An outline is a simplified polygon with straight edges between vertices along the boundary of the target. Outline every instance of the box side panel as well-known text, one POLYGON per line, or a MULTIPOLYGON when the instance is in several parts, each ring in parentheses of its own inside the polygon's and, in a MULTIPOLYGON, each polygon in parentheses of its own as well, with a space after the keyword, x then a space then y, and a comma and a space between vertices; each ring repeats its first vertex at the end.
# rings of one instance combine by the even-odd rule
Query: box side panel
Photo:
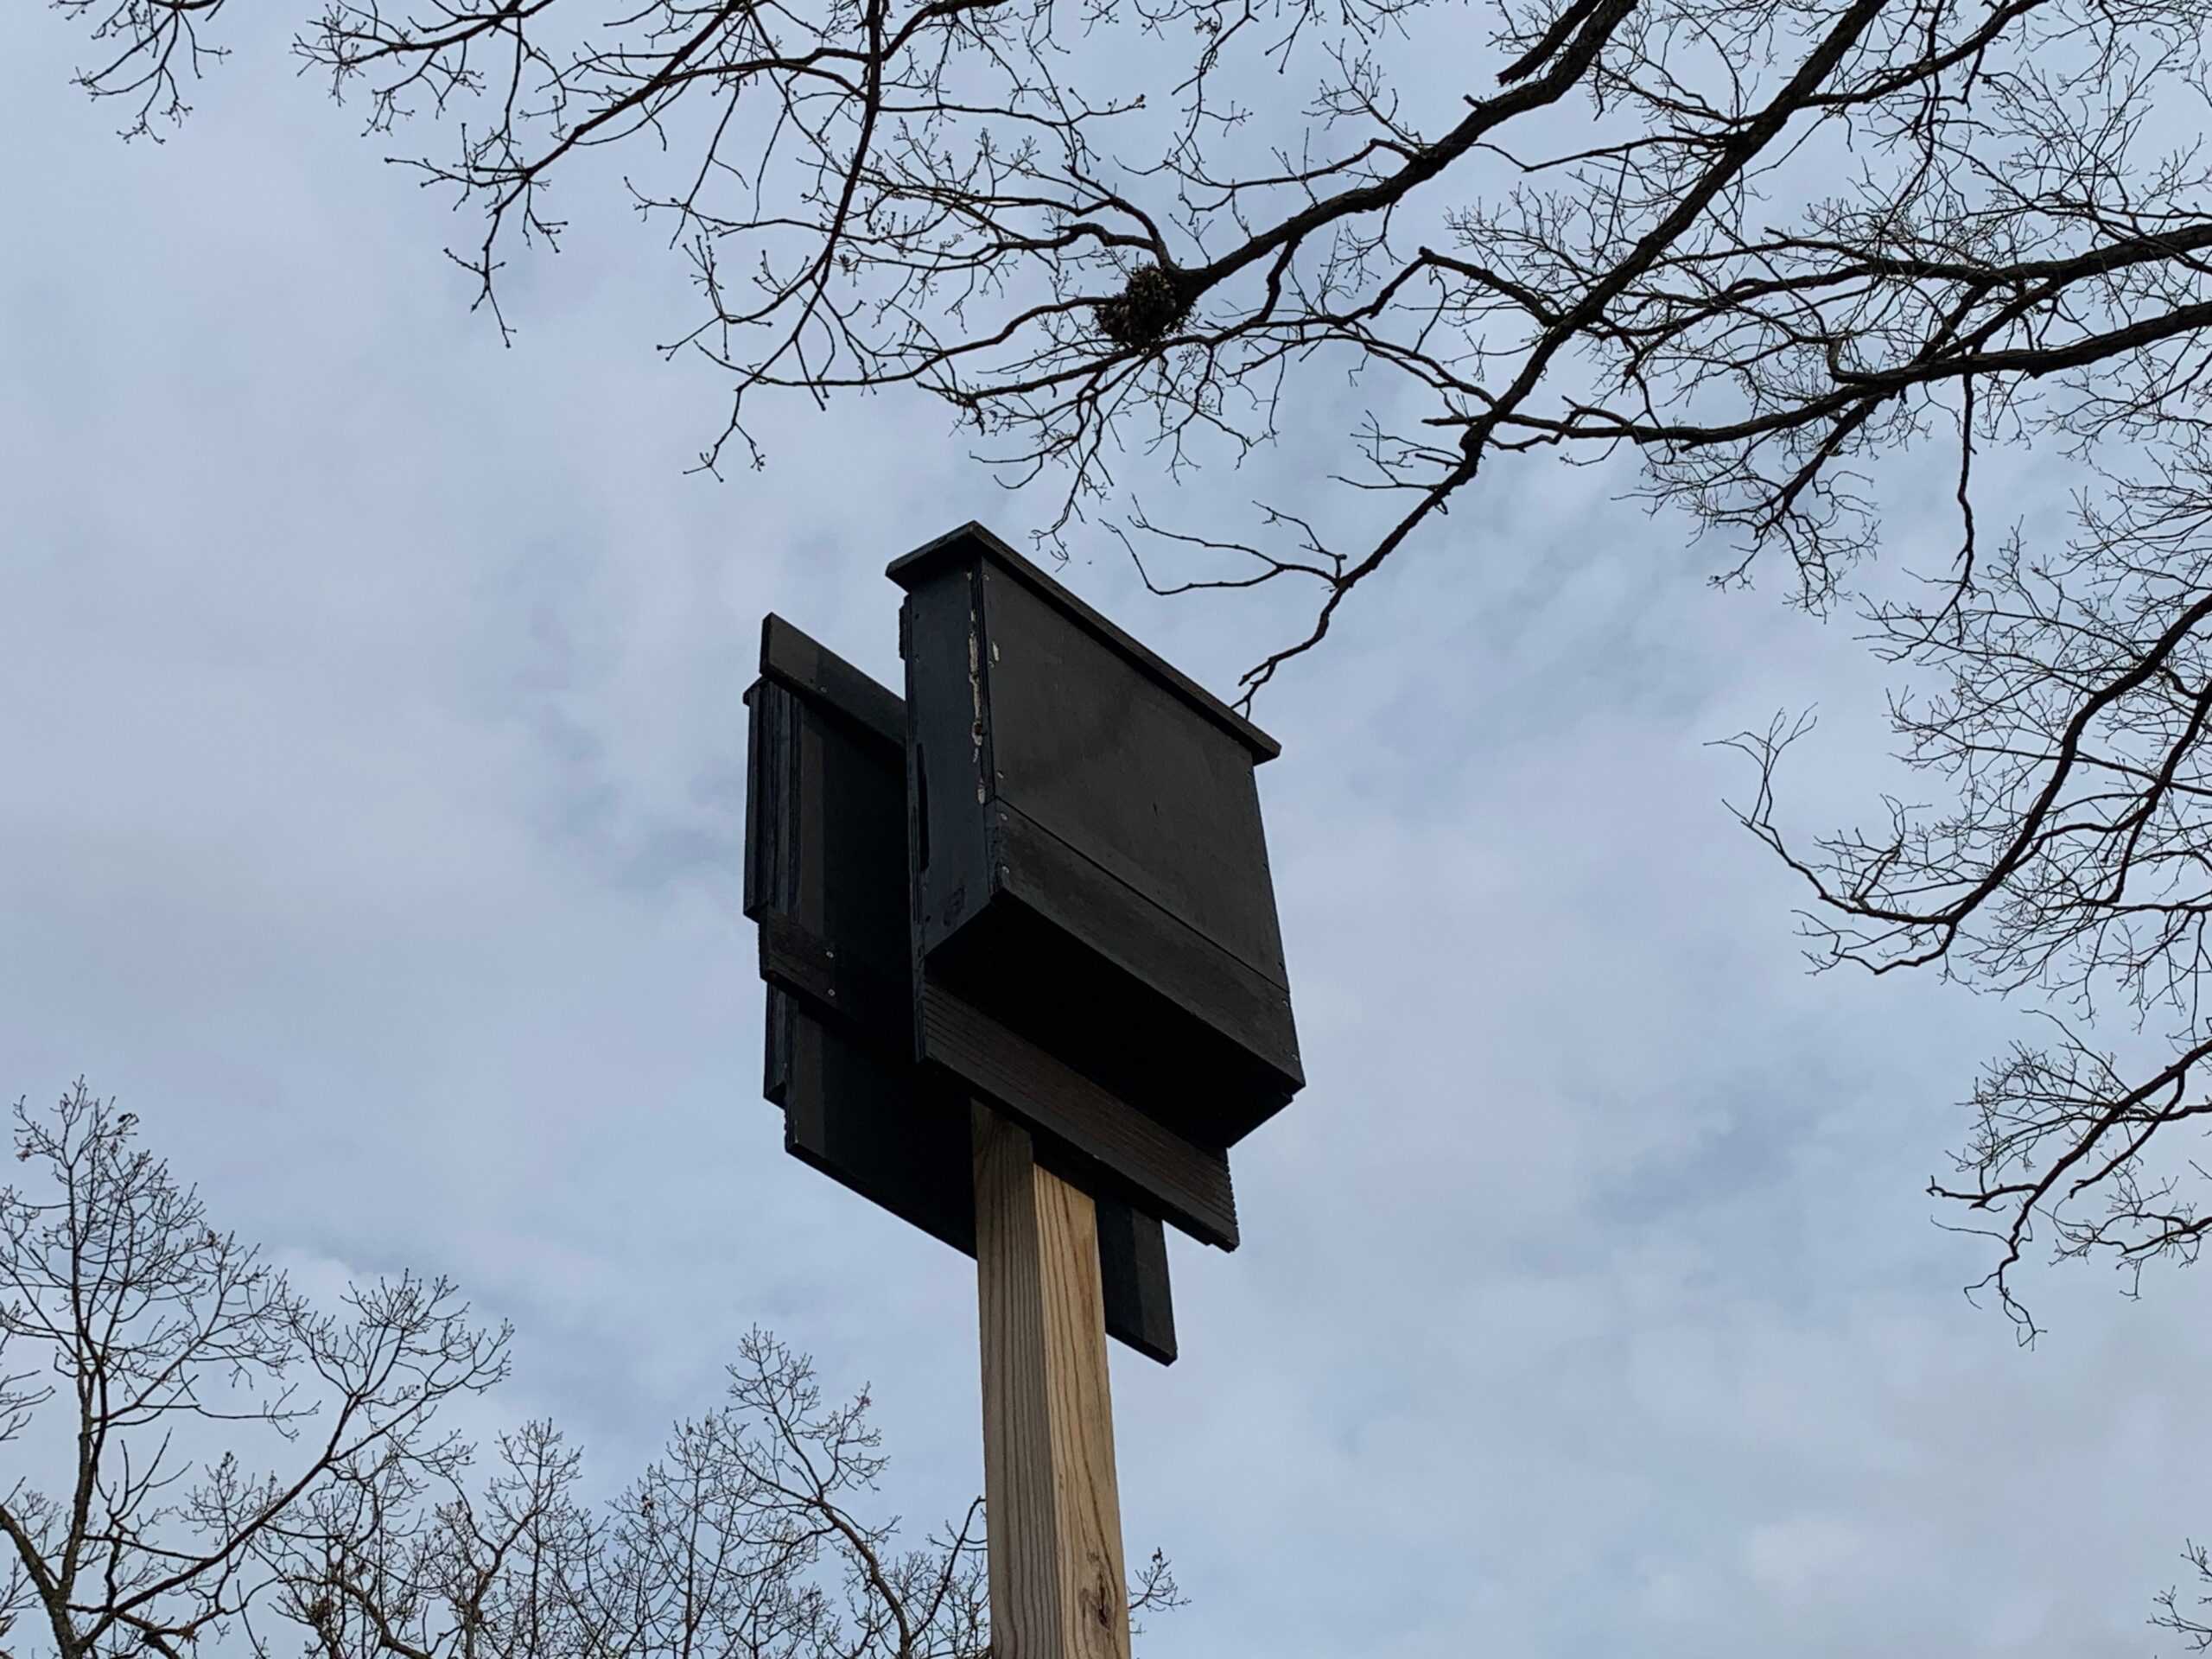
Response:
POLYGON ((748 711, 747 787, 743 912, 754 920, 771 910, 791 914, 797 904, 797 865, 798 852, 797 805, 801 791, 798 771, 799 712, 797 700, 783 689, 764 681, 753 686, 745 696, 748 711))
POLYGON ((1137 1211, 1118 1198, 1108 1197, 1096 1199, 1103 1298, 1109 1313, 1108 1331, 1161 1363, 1172 1363, 1177 1354, 1166 1236, 1159 1221, 1137 1211))
POLYGON ((992 869, 986 829, 992 783, 983 695, 982 639, 972 569, 949 566, 907 594, 902 611, 901 635, 907 683, 907 801, 913 941, 918 954, 932 951, 985 908, 989 899, 992 869))
POLYGON ((797 1062, 793 1054, 797 1039, 797 1006, 791 995, 772 982, 765 986, 766 1026, 763 1050, 764 1097, 779 1109, 786 1109, 797 1062))
POLYGON ((1060 841, 1280 988, 1287 983, 1251 755, 1247 748, 1022 583, 985 569, 983 581, 993 760, 1000 794, 1060 841))
POLYGON ((823 938, 839 952, 840 966, 896 986, 901 993, 898 1035, 902 1052, 911 1052, 911 945, 907 924, 906 840, 904 752, 846 723, 821 718, 811 711, 801 723, 804 776, 819 788, 821 805, 815 839, 804 849, 819 867, 819 880, 803 884, 818 896, 823 938))
POLYGON ((904 872, 903 766, 899 748, 775 682, 763 679, 752 689, 746 880, 748 913, 760 924, 763 975, 855 1019, 858 1007, 837 1007, 839 985, 850 982, 895 988, 887 1008, 879 994, 867 1006, 896 1029, 875 1033, 904 1051, 911 1046, 910 969, 904 872))
POLYGON ((758 918, 762 901, 760 873, 767 834, 760 819, 771 791, 763 777, 765 737, 760 690, 754 686, 743 694, 747 719, 747 779, 742 874, 742 912, 749 918, 758 918))
POLYGON ((961 1096, 925 1090, 916 1066, 857 1043, 839 1029, 800 1011, 795 1017, 794 1060, 785 1100, 785 1150, 850 1190, 957 1249, 974 1254, 974 1211, 967 1103, 961 1096))

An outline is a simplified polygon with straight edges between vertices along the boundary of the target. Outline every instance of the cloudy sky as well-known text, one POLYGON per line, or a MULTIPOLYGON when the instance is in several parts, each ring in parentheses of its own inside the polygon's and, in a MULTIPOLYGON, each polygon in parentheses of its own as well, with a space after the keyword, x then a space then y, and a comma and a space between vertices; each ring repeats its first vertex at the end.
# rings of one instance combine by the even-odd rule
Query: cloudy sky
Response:
MULTIPOLYGON (((556 1414, 612 1485, 715 1389, 738 1332, 759 1321, 816 1356, 833 1389, 871 1383, 897 1467, 887 1501, 926 1525, 980 1487, 972 1269, 786 1160, 759 1088, 760 995, 739 895, 743 711, 762 612, 779 610, 887 681, 898 677, 889 556, 971 516, 1018 539, 1043 509, 973 468, 933 408, 887 398, 776 423, 770 472, 720 486, 682 474, 721 416, 725 385, 650 351, 683 313, 682 276, 613 212, 558 259, 516 272, 517 347, 503 351, 438 253, 450 223, 260 39, 172 143, 127 147, 67 81, 82 37, 60 16, 22 3, 0 16, 0 1083, 41 1100, 79 1075, 127 1103, 221 1216, 326 1285, 406 1265, 452 1273, 520 1335, 503 1415, 556 1414)), ((1872 675, 1847 639, 1751 595, 1711 594, 1675 529, 1615 504, 1596 474, 1525 468, 1415 550, 1261 707, 1287 753, 1262 775, 1310 1087, 1238 1160, 1246 1247, 1232 1257, 1176 1242, 1180 1363, 1114 1361, 1128 1546, 1168 1549, 1195 1601, 1148 1638, 1152 1657, 1923 1652, 2087 1658, 2159 1651, 2144 1620, 2212 1503, 2190 1478, 2212 1446, 2200 1378, 2212 1350, 2203 1274, 2165 1274, 2133 1304, 2101 1272, 2041 1273, 2029 1281, 2050 1335, 2031 1353, 1959 1294, 1986 1257, 1936 1225, 1921 1189, 1963 1129, 1954 1100, 2019 1015, 1936 985, 1803 976, 1789 927, 1792 890, 1719 804, 1740 776, 1707 741, 1814 702, 1825 717, 1788 804, 1807 827, 1846 820, 1885 781, 1872 675)), ((1109 543, 1078 541, 1069 582, 1183 666, 1222 686, 1284 626, 1263 607, 1148 600, 1109 543)))

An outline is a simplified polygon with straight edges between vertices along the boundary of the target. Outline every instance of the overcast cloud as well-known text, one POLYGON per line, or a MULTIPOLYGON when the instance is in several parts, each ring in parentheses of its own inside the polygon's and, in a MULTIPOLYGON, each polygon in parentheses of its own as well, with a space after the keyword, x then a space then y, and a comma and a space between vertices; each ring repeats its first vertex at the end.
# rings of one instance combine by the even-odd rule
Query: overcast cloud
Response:
MULTIPOLYGON (((219 1214, 324 1284, 404 1265, 451 1273, 518 1331, 519 1371, 493 1416, 557 1415, 611 1485, 715 1392, 738 1332, 759 1321, 816 1356, 832 1389, 872 1383, 895 1464, 890 1501, 925 1527, 980 1488, 972 1268, 785 1159, 760 1087, 760 993, 739 899, 743 718, 761 613, 774 608, 895 684, 894 554, 969 517, 1020 537, 1041 511, 968 465, 936 407, 887 398, 776 421, 770 473, 720 486, 681 473, 722 414, 718 378, 653 356, 688 296, 618 212, 556 260, 517 270, 518 347, 503 351, 436 251, 451 226, 272 52, 220 73, 182 136, 127 149, 66 81, 84 46, 60 16, 18 4, 0 27, 0 1089, 48 1098, 78 1074, 126 1103, 219 1214)), ((2204 1276, 2164 1274, 2139 1304, 2094 1271, 2029 1279, 2050 1336, 2032 1353, 1958 1294, 1986 1258, 1934 1224, 1921 1188, 1963 1128, 1952 1102, 2018 1015, 1938 985, 1802 974, 1783 878, 1719 807, 1741 773, 1707 741, 1815 702, 1827 716, 1788 804, 1810 827, 1849 817, 1885 779, 1872 676, 1847 639, 1751 595, 1711 594, 1675 527, 1615 504, 1597 474, 1525 468, 1370 590, 1259 710, 1286 750, 1262 775, 1310 1087, 1237 1160, 1246 1248, 1230 1256, 1175 1242, 1181 1363, 1114 1362, 1128 1546, 1168 1549, 1195 1600, 1143 1644, 1150 1657, 1929 1652, 2082 1659, 2158 1651, 2144 1618, 2212 1504, 2189 1478, 2212 1450, 2204 1276)), ((1073 587, 1203 679, 1224 687, 1286 620, 1260 606, 1151 600, 1100 537, 1066 571, 1073 587)))

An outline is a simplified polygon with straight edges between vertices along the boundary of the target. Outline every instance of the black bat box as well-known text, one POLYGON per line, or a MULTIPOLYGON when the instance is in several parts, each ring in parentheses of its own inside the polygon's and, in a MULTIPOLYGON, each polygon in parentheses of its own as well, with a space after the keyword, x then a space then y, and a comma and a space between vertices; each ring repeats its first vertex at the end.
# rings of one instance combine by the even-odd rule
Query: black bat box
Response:
POLYGON ((912 940, 921 972, 1196 1146, 1227 1148, 1279 1110, 1303 1084, 1255 771, 1280 751, 1274 741, 974 524, 893 562, 887 573, 906 590, 900 621, 906 679, 906 796, 912 940))
MULTIPOLYGON (((962 1077, 918 1060, 905 862, 904 710, 896 696, 778 616, 764 621, 760 678, 745 695, 750 711, 745 909, 758 924, 760 970, 767 984, 765 1093, 785 1111, 786 1150, 854 1191, 964 1253, 976 1253, 969 1103, 974 1093, 962 1077)), ((1126 1194, 1142 1186, 1124 1173, 1096 1197, 1103 1322, 1108 1332, 1164 1363, 1176 1352, 1166 1243, 1160 1212, 1131 1206, 1126 1194)), ((1223 1165, 1208 1236, 1224 1243, 1235 1214, 1223 1165)), ((1204 1160, 1156 1158, 1135 1169, 1211 1173, 1204 1160)), ((1053 1143, 1048 1156, 1074 1158, 1053 1143)))

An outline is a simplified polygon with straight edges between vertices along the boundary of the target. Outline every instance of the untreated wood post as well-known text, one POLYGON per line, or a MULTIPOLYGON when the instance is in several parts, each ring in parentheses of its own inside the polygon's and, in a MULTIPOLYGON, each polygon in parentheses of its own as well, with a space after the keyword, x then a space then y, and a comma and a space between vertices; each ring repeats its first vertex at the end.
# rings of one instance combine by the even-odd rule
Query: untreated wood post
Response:
POLYGON ((1128 1659, 1130 1644, 1094 1205, 1090 1198, 1037 1164, 1029 1132, 977 1104, 973 1121, 989 1582, 994 1659, 1128 1659))

